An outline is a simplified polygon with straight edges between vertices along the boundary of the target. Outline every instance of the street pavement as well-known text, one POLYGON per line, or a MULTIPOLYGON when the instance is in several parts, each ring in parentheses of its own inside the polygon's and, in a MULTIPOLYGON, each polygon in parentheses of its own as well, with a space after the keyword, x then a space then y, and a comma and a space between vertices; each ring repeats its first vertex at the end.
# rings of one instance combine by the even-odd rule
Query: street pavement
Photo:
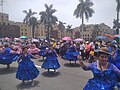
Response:
POLYGON ((39 59, 33 59, 34 63, 39 70, 40 71, 40 75, 34 80, 34 84, 31 83, 31 81, 29 81, 24 84, 22 84, 20 80, 16 79, 16 71, 18 66, 17 62, 13 62, 11 65, 11 66, 10 70, 6 70, 6 65, 4 65, 0 64, 0 90, 83 90, 84 85, 85 85, 88 80, 88 79, 92 77, 92 73, 89 71, 84 71, 80 66, 77 60, 77 64, 74 64, 74 62, 71 64, 69 64, 69 62, 67 60, 59 59, 59 62, 61 66, 57 71, 55 74, 52 69, 48 74, 47 70, 41 68, 41 66, 43 62, 42 58, 39 59))

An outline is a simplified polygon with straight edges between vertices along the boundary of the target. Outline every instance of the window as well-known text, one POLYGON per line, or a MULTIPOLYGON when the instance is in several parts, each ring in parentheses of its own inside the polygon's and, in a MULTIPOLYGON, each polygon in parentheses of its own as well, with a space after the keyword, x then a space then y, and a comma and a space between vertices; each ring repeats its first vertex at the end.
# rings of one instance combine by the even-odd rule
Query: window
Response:
POLYGON ((5 17, 8 19, 8 16, 5 17))
POLYGON ((5 23, 2 24, 5 25, 5 23))

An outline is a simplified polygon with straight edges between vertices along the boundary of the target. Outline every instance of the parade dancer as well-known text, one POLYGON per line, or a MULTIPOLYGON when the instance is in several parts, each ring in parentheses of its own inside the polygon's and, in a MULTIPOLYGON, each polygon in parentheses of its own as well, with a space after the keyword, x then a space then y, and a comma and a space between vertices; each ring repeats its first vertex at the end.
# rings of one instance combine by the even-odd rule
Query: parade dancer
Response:
POLYGON ((32 62, 30 58, 32 57, 37 58, 35 57, 29 53, 28 52, 28 48, 27 47, 23 47, 22 49, 22 53, 18 58, 17 60, 19 65, 18 66, 17 73, 16 74, 16 78, 23 81, 21 82, 24 83, 25 83, 25 81, 31 80, 32 84, 33 83, 33 79, 34 79, 39 75, 39 71, 35 66, 33 60, 32 62))
POLYGON ((2 64, 7 65, 7 69, 10 69, 10 65, 16 56, 16 54, 15 53, 11 53, 11 48, 10 50, 9 44, 5 44, 3 49, 4 50, 0 52, 0 64, 2 64))
MULTIPOLYGON (((112 53, 110 57, 109 58, 109 62, 113 63, 120 71, 120 48, 119 48, 114 45, 112 47, 112 53)), ((120 82, 120 77, 118 75, 117 78, 118 82, 120 82)), ((120 85, 119 86, 120 88, 120 85)))
POLYGON ((56 72, 56 69, 60 68, 60 65, 58 61, 57 57, 59 57, 56 52, 55 49, 54 50, 51 44, 49 45, 49 49, 46 50, 45 53, 46 58, 42 65, 42 68, 47 69, 48 69, 48 73, 50 69, 54 69, 54 72, 56 72))
POLYGON ((42 56, 43 57, 43 61, 44 60, 46 48, 48 48, 47 42, 44 42, 42 46, 40 47, 40 51, 38 52, 39 56, 42 56))
POLYGON ((76 64, 77 56, 79 53, 79 51, 77 51, 76 47, 72 41, 70 44, 70 45, 67 50, 64 56, 63 55, 63 59, 69 60, 71 64, 71 61, 75 61, 76 64))
POLYGON ((38 55, 38 54, 40 50, 40 49, 37 48, 35 44, 30 45, 30 48, 28 50, 28 52, 32 54, 33 55, 38 55))
POLYGON ((120 70, 113 64, 109 62, 108 61, 108 56, 109 54, 108 49, 107 47, 103 47, 97 52, 99 52, 98 55, 98 61, 91 64, 87 65, 84 64, 81 57, 80 56, 78 57, 81 67, 85 70, 91 70, 93 74, 94 75, 92 79, 89 79, 86 85, 83 90, 114 90, 114 88, 116 85, 117 84, 116 75, 120 76, 120 70))

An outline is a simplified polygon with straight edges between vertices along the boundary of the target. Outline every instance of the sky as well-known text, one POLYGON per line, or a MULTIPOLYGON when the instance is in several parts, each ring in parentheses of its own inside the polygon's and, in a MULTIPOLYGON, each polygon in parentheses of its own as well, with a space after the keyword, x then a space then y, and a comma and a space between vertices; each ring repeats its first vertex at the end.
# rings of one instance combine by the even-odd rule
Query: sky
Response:
MULTIPOLYGON (((45 11, 45 7, 44 4, 51 5, 49 4, 53 4, 53 9, 55 9, 58 11, 53 14, 54 15, 58 18, 58 20, 66 23, 66 27, 68 25, 72 25, 72 28, 77 27, 81 25, 81 19, 79 18, 75 18, 77 17, 73 16, 74 11, 79 3, 79 0, 4 0, 3 11, 5 13, 9 14, 9 20, 17 22, 22 22, 26 14, 22 12, 24 11, 22 10, 27 10, 32 9, 32 11, 37 12, 37 15, 34 16, 37 17, 38 21, 40 18, 39 12, 44 11, 45 11)), ((116 0, 90 0, 94 3, 93 7, 92 7, 95 13, 94 12, 93 17, 89 18, 89 19, 87 22, 85 19, 85 24, 97 24, 104 23, 112 28, 113 26, 113 19, 116 19, 116 0)), ((2 9, 0 6, 0 11, 1 13, 2 9)))

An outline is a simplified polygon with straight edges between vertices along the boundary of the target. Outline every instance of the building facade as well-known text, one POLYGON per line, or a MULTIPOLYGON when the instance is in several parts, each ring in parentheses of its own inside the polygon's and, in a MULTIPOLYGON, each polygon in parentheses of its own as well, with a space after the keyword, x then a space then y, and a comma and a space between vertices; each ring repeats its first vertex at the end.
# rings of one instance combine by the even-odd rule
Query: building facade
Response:
MULTIPOLYGON (((72 29, 69 30, 66 28, 61 32, 58 27, 58 24, 56 24, 52 26, 52 30, 50 30, 50 38, 61 39, 61 35, 63 37, 67 36, 73 38, 73 39, 78 38, 83 38, 85 40, 93 40, 98 36, 102 35, 103 34, 109 34, 113 35, 114 33, 112 29, 108 26, 103 23, 99 24, 96 25, 92 24, 84 25, 83 31, 80 25, 80 27, 76 27, 72 29)), ((13 37, 27 36, 28 38, 32 38, 32 30, 31 26, 29 26, 21 22, 17 22, 11 21, 9 19, 9 15, 4 13, 0 13, 0 37, 4 37, 8 36, 11 37, 15 36, 13 37)), ((44 38, 45 40, 48 31, 47 30, 43 24, 39 24, 37 28, 36 26, 34 31, 35 33, 35 35, 33 35, 37 38, 44 38)))
POLYGON ((9 21, 9 15, 4 13, 0 13, 0 37, 3 37, 1 38, 6 37, 20 37, 20 27, 18 25, 14 25, 14 22, 13 21, 9 21))
POLYGON ((73 38, 83 38, 85 40, 95 40, 96 37, 104 34, 108 34, 113 35, 114 33, 114 31, 108 26, 103 23, 99 24, 96 25, 92 24, 84 25, 83 32, 81 27, 77 27, 73 29, 74 32, 73 35, 74 33, 73 38))

